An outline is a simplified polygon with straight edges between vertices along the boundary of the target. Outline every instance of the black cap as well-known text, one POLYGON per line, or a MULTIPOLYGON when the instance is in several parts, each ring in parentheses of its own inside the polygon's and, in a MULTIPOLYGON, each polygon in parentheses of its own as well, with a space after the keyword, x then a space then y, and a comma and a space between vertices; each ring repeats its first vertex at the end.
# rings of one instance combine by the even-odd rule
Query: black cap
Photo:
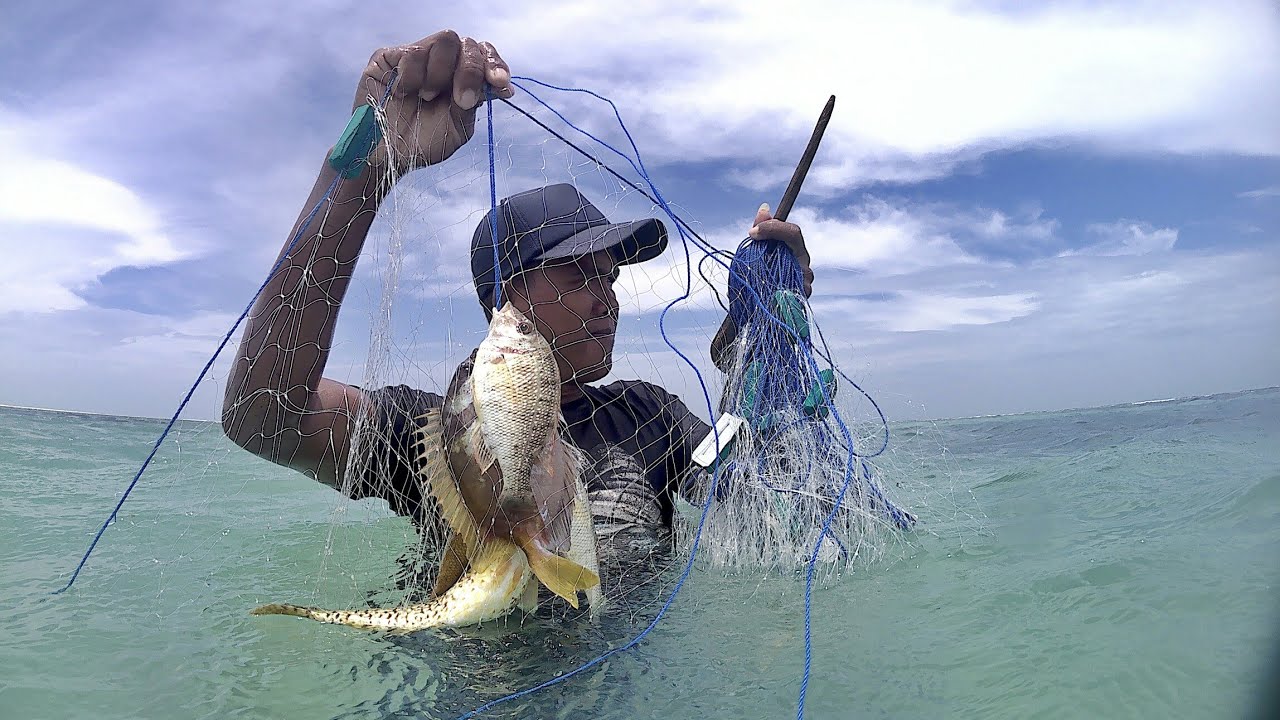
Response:
MULTIPOLYGON (((656 218, 623 223, 612 223, 571 184, 555 184, 517 194, 500 201, 497 208, 498 259, 503 281, 540 264, 544 260, 584 255, 613 247, 619 264, 629 264, 649 260, 661 254, 667 246, 667 230, 656 218)), ((495 291, 495 259, 492 222, 495 213, 492 209, 477 227, 471 245, 471 262, 473 279, 479 299, 487 312, 492 308, 495 291)))

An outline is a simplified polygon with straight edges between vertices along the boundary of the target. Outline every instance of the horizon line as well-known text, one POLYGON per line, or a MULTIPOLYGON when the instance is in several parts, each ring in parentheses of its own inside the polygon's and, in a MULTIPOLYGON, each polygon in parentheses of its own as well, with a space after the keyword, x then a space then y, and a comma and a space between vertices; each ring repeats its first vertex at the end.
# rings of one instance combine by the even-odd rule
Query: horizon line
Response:
MULTIPOLYGON (((1019 416, 1040 413, 1068 412, 1123 407, 1133 407, 1215 397, 1225 395, 1272 390, 1280 390, 1280 385, 1269 385, 1259 387, 1217 392, 1204 395, 1190 395, 1132 401, 1090 406, 1077 406, 1020 411, 1016 412, 916 419, 893 421, 902 423, 981 419, 1019 416)), ((0 402, 0 409, 25 410, 52 413, 167 422, 169 418, 156 416, 136 415, 58 408, 18 405, 0 402)), ((217 420, 180 417, 179 421, 203 423, 217 423, 217 420)))

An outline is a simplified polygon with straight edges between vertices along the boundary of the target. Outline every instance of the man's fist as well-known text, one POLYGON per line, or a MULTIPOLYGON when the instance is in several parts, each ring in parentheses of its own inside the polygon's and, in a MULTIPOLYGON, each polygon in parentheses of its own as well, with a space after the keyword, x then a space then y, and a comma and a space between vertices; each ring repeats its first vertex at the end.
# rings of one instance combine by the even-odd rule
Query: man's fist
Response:
POLYGON ((384 136, 368 161, 373 168, 388 170, 397 178, 411 169, 443 161, 469 140, 474 133, 475 111, 485 96, 484 85, 488 83, 496 97, 507 98, 513 94, 508 66, 491 44, 459 36, 453 30, 444 30, 408 45, 382 48, 374 52, 360 79, 353 107, 366 104, 379 105, 386 95, 384 136), (392 91, 387 95, 388 82, 392 91))

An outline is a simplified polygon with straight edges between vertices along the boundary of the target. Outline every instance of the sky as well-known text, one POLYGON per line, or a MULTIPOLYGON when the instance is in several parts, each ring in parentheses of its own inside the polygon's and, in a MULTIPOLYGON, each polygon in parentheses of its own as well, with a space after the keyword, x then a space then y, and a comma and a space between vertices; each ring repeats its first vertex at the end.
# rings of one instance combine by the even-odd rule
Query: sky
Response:
MULTIPOLYGON (((655 184, 686 221, 717 248, 736 248, 760 202, 776 203, 828 94, 838 98, 831 126, 791 219, 803 228, 816 274, 812 310, 839 364, 895 419, 951 417, 1104 405, 1280 385, 1280 11, 1270 2, 791 2, 785 14, 766 3, 719 2, 430 4, 317 1, 182 3, 52 1, 8 7, 0 41, 0 241, 7 269, 0 290, 0 403, 168 418, 262 283, 349 112, 357 78, 374 48, 413 41, 445 27, 495 43, 517 76, 599 92, 615 102, 655 184)), ((467 285, 466 243, 490 202, 484 126, 453 159, 403 179, 375 227, 345 305, 327 374, 346 382, 440 387, 452 365, 484 336, 483 317, 467 285)), ((685 244, 675 235, 665 256, 624 273, 617 377, 640 377, 697 400, 696 377, 658 333, 659 311, 686 289, 685 244)), ((504 105, 495 108, 496 184, 501 194, 548 182, 575 182, 615 221, 659 211, 504 105)), ((712 376, 704 348, 721 317, 711 287, 699 280, 663 321, 669 340, 712 376)), ((621 148, 625 141, 608 107, 586 96, 525 86, 573 122, 621 148)), ((194 396, 186 417, 214 418, 237 332, 194 396)), ((608 165, 634 179, 626 160, 594 145, 608 165)), ((512 100, 530 112, 540 107, 527 91, 512 100)), ((548 125, 573 133, 543 109, 548 125)))

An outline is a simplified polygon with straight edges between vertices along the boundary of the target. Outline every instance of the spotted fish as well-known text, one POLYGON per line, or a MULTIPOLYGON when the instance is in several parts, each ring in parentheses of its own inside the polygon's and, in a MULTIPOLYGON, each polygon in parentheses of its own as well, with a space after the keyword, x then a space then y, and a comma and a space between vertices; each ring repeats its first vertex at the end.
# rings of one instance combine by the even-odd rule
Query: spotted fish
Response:
POLYGON ((486 340, 455 374, 441 409, 421 416, 415 446, 418 473, 427 494, 434 498, 451 532, 438 572, 431 602, 389 609, 330 610, 286 604, 268 604, 251 611, 255 615, 288 615, 363 628, 402 631, 470 625, 502 617, 518 607, 530 613, 537 605, 537 580, 578 608, 578 592, 584 590, 594 613, 602 605, 595 534, 575 452, 558 436, 559 396, 558 371, 548 343, 510 303, 495 315, 486 340))
POLYGON ((401 631, 472 625, 505 616, 517 606, 530 613, 536 608, 538 584, 530 582, 532 573, 523 550, 507 537, 482 537, 478 527, 467 512, 457 490, 459 485, 450 474, 443 450, 440 411, 432 411, 420 419, 417 447, 420 473, 428 492, 436 497, 453 532, 451 543, 446 550, 433 599, 427 603, 386 609, 329 610, 286 604, 268 604, 251 611, 255 615, 289 615, 361 628, 401 631), (447 584, 440 581, 452 574, 447 584))

